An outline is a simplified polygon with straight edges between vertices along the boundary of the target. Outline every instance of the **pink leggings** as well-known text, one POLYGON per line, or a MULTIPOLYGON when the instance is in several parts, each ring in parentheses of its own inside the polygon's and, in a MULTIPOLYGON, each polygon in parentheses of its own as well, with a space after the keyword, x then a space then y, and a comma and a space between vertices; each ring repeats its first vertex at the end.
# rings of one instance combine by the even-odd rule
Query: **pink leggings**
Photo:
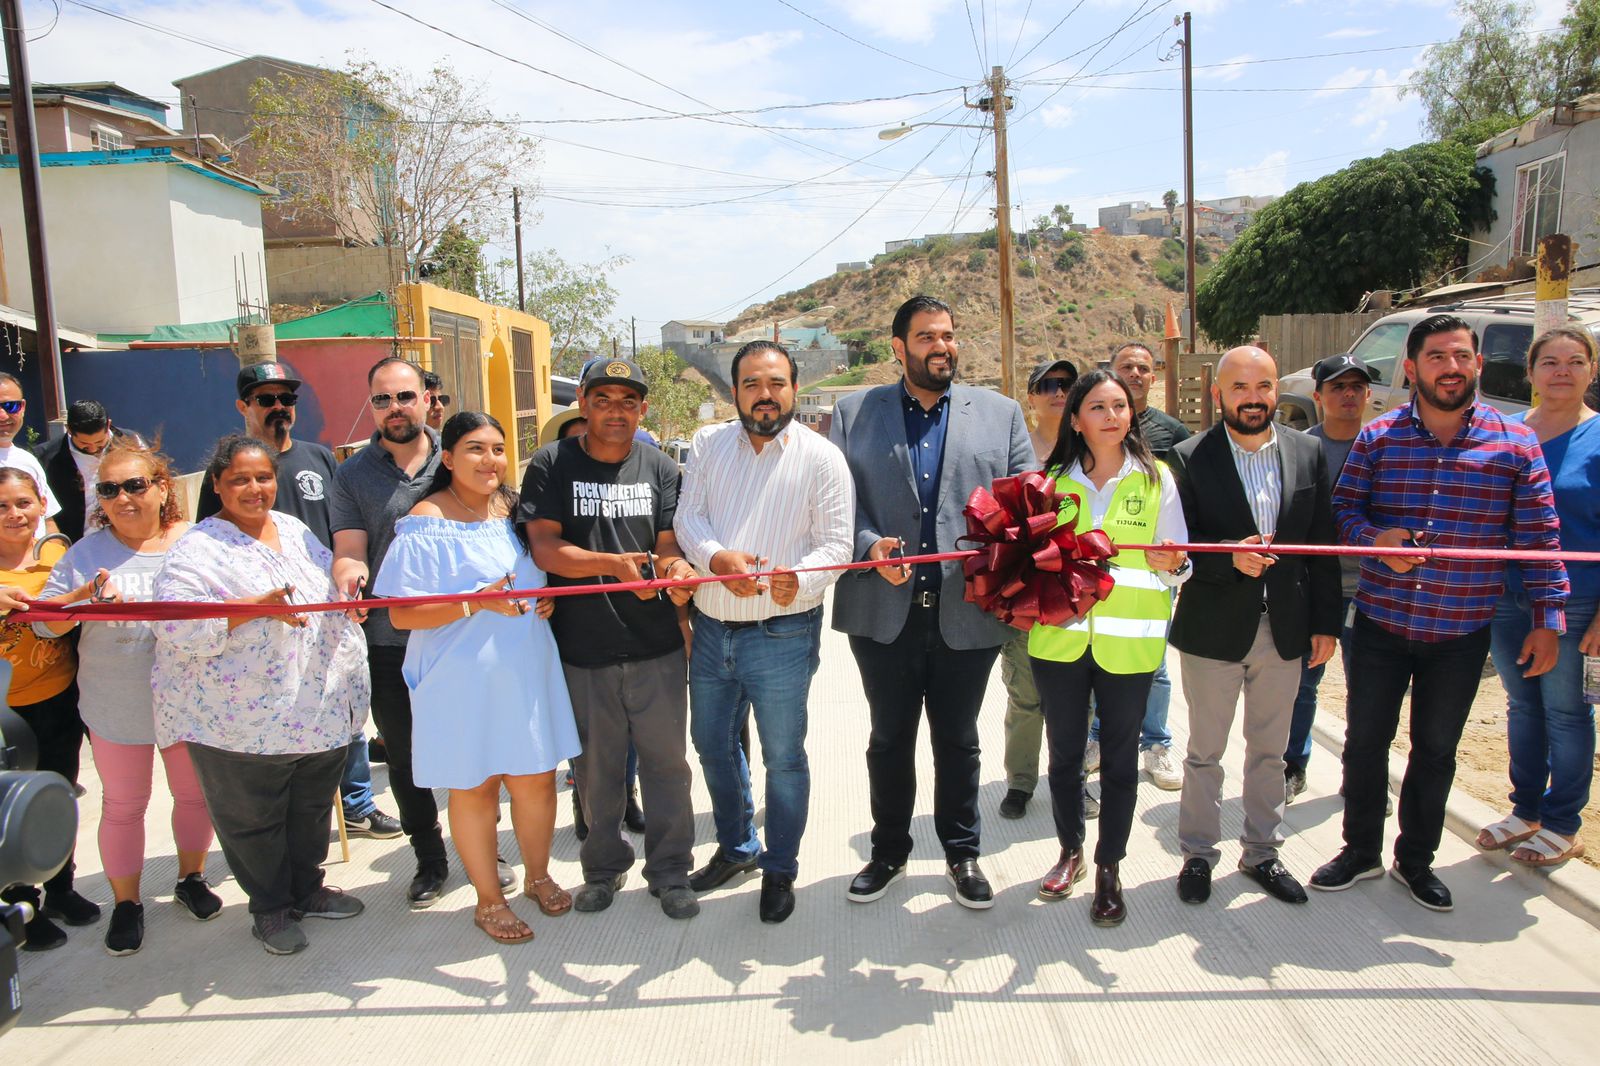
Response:
MULTIPOLYGON (((98 834, 99 850, 107 877, 132 877, 142 873, 145 856, 145 817, 152 794, 153 744, 119 744, 89 732, 96 766, 103 788, 102 811, 98 834)), ((160 749, 170 791, 173 797, 172 828, 178 852, 202 852, 208 850, 214 838, 213 828, 186 745, 179 743, 160 749)))

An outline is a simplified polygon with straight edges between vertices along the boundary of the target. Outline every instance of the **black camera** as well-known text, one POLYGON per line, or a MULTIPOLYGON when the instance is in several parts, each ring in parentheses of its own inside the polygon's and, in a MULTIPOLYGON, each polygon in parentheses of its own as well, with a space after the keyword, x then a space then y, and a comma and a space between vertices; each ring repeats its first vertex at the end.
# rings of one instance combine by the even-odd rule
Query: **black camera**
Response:
MULTIPOLYGON (((69 859, 76 839, 78 820, 77 802, 71 785, 57 773, 36 771, 37 749, 34 734, 27 724, 0 700, 0 889, 18 884, 39 884, 59 871, 69 859)), ((21 1009, 21 990, 16 951, 23 941, 23 928, 32 915, 29 905, 0 903, 0 1035, 14 1026, 21 1009)), ((0 661, 0 692, 9 687, 10 665, 0 661)))

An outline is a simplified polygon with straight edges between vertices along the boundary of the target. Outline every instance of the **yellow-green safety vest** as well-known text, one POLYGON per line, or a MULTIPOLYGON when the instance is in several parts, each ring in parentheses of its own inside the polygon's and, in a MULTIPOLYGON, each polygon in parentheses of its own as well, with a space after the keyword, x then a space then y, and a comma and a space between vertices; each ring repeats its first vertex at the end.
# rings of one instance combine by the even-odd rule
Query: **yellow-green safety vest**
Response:
MULTIPOLYGON (((1151 568, 1144 551, 1121 552, 1110 562, 1115 585, 1109 596, 1076 622, 1063 626, 1037 625, 1030 630, 1028 650, 1031 657, 1073 663, 1088 650, 1102 669, 1120 675, 1155 671, 1163 660, 1172 601, 1171 592, 1151 568)), ((1100 527, 1116 543, 1155 543, 1160 502, 1160 484, 1137 468, 1120 479, 1100 527)), ((1079 535, 1094 528, 1088 503, 1093 488, 1058 475, 1054 488, 1065 496, 1076 495, 1084 504, 1076 508, 1070 498, 1063 501, 1058 526, 1071 522, 1079 535)))

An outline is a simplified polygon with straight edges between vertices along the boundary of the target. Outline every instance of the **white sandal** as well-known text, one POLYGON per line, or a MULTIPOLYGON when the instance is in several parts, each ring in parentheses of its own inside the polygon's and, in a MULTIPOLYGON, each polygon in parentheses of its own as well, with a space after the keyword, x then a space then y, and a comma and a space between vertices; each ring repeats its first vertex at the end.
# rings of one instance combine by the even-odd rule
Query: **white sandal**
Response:
POLYGON ((1476 846, 1483 850, 1502 850, 1519 844, 1531 838, 1541 830, 1540 823, 1528 823, 1511 813, 1501 820, 1481 829, 1475 840, 1476 846))
POLYGON ((1542 867, 1553 866, 1584 855, 1585 845, 1575 837, 1568 839, 1547 829, 1541 828, 1512 852, 1511 859, 1527 866, 1542 867), (1526 857, 1521 857, 1524 853, 1531 853, 1526 857))

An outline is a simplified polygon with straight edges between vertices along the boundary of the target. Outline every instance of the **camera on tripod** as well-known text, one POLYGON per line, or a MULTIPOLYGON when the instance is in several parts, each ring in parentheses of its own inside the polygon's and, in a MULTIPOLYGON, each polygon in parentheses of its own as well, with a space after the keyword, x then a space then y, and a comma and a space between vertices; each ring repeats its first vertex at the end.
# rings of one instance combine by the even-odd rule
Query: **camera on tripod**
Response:
MULTIPOLYGON (((35 736, 26 723, 0 700, 0 887, 42 883, 61 869, 69 859, 76 839, 78 817, 76 797, 70 784, 60 774, 36 771, 37 751, 35 736)), ((0 904, 0 1035, 14 1026, 21 1009, 21 990, 16 951, 23 941, 25 923, 33 916, 27 904, 0 904)), ((10 665, 0 661, 0 693, 9 687, 10 665)))

